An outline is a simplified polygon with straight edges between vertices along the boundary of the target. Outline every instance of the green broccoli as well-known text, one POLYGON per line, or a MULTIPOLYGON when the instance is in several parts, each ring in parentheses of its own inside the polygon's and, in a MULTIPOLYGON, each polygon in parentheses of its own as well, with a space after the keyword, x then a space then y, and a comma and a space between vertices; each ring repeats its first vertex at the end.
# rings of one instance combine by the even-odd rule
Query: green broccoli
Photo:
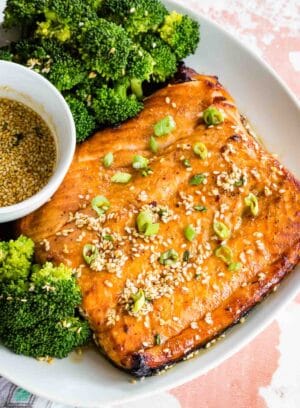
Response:
POLYGON ((0 48, 0 60, 9 61, 13 61, 13 57, 14 57, 10 46, 7 46, 0 48))
POLYGON ((75 57, 62 45, 57 40, 47 39, 35 40, 22 40, 15 44, 15 61, 20 62, 46 77, 60 91, 69 90, 87 78, 87 73, 80 60, 75 57))
POLYGON ((27 278, 30 272, 32 259, 34 252, 34 244, 32 240, 24 236, 20 236, 16 241, 11 240, 8 242, 0 242, 0 282, 12 280, 18 280, 27 278))
POLYGON ((117 84, 114 88, 111 88, 106 85, 96 91, 95 96, 92 103, 92 107, 95 113, 96 118, 99 124, 103 125, 112 124, 118 124, 127 119, 136 116, 140 112, 144 105, 137 99, 135 95, 127 95, 129 85, 129 81, 126 80, 117 84))
POLYGON ((53 319, 57 320, 74 315, 74 310, 81 301, 80 291, 75 280, 72 276, 71 270, 61 265, 55 268, 52 264, 47 263, 41 268, 40 273, 33 273, 29 282, 19 281, 17 283, 3 284, 0 287, 1 298, 0 301, 0 318, 2 330, 10 330, 13 321, 13 326, 14 330, 18 330, 33 327, 43 320, 53 319), (47 276, 48 273, 54 274, 51 276, 47 276), (62 270, 65 269, 65 274, 62 270))
POLYGON ((95 130, 96 126, 96 120, 92 113, 89 110, 84 102, 77 98, 71 95, 67 95, 65 98, 69 106, 72 113, 76 128, 76 136, 77 142, 82 142, 95 130))
POLYGON ((145 91, 146 96, 175 74, 180 60, 195 51, 199 38, 199 25, 189 17, 175 12, 169 13, 161 0, 8 0, 5 12, 6 26, 20 26, 23 31, 20 41, 8 48, 0 48, 0 59, 10 60, 22 64, 39 73, 52 82, 63 94, 67 99, 74 117, 77 131, 77 141, 81 142, 99 125, 114 125, 134 116, 143 108, 142 99, 145 91))
POLYGON ((160 38, 154 34, 146 34, 141 40, 141 44, 144 49, 147 50, 152 57, 154 61, 154 65, 152 79, 156 82, 163 82, 175 74, 177 70, 177 66, 176 57, 169 46, 160 38))
POLYGON ((116 80, 125 75, 125 70, 130 49, 132 43, 125 30, 121 27, 115 24, 99 18, 97 21, 91 21, 85 24, 82 28, 82 33, 78 38, 81 46, 80 51, 82 57, 88 67, 97 72, 106 78, 116 80))
POLYGON ((37 358, 48 357, 59 358, 59 359, 67 357, 68 355, 74 348, 79 347, 87 343, 90 338, 90 330, 87 322, 75 317, 70 317, 57 322, 52 320, 43 322, 43 323, 33 328, 14 331, 14 330, 2 332, 1 337, 2 344, 10 349, 15 353, 37 358))
POLYGON ((180 60, 195 52, 199 41, 199 25, 196 21, 192 20, 189 16, 180 14, 174 11, 172 13, 166 16, 163 26, 159 30, 161 38, 167 43, 168 43, 176 55, 179 60, 180 60))
POLYGON ((80 27, 87 21, 96 20, 97 16, 96 10, 97 6, 97 2, 77 0, 47 0, 43 10, 45 17, 45 21, 38 22, 38 27, 35 34, 42 37, 55 38, 63 43, 67 41, 76 43, 76 38, 80 31, 80 27))
POLYGON ((138 34, 147 32, 152 29, 154 32, 163 21, 168 12, 164 5, 158 0, 104 0, 100 11, 100 15, 124 27, 129 32, 131 36, 137 36, 138 34))
POLYGON ((88 328, 88 324, 76 316, 77 308, 81 302, 81 293, 71 269, 63 265, 56 266, 48 262, 43 265, 32 265, 32 261, 34 245, 31 239, 21 236, 16 241, 0 242, 0 269, 2 273, 0 280, 0 339, 2 343, 16 353, 36 357, 43 357, 47 356, 61 358, 66 356, 73 348, 83 344, 90 338, 90 332, 88 328))
POLYGON ((16 27, 20 27, 20 25, 30 25, 36 21, 41 15, 42 17, 43 10, 48 0, 7 0, 6 7, 4 11, 4 27, 7 28, 16 27))
POLYGON ((128 64, 126 70, 126 74, 130 79, 130 83, 132 92, 138 97, 136 98, 142 99, 143 93, 142 85, 144 81, 149 81, 151 76, 153 73, 154 61, 150 54, 142 48, 140 46, 134 45, 131 50, 128 57, 128 64))

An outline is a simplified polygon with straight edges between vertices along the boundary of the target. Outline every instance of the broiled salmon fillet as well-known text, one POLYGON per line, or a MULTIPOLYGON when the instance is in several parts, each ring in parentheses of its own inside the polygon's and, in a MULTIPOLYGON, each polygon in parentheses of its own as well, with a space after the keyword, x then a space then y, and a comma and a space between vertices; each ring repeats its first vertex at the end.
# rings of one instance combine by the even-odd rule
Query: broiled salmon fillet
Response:
POLYGON ((215 77, 195 75, 192 81, 168 86, 148 98, 140 115, 118 127, 99 132, 77 148, 72 165, 62 185, 52 199, 40 209, 18 222, 18 231, 34 239, 38 261, 62 262, 76 269, 83 297, 82 310, 92 327, 95 340, 107 357, 117 365, 138 376, 150 375, 163 367, 181 359, 189 353, 205 344, 238 320, 282 279, 299 262, 300 244, 300 184, 286 169, 258 143, 243 120, 233 100, 215 77), (172 116, 177 126, 167 135, 157 138, 159 149, 156 155, 149 148, 149 140, 153 133, 155 124, 168 115, 172 116), (222 111, 225 121, 215 126, 207 126, 203 119, 203 111, 211 105, 222 111), (105 196, 110 203, 99 216, 90 203, 95 196, 105 196), (145 229, 137 230, 137 218, 141 212, 152 215, 146 225, 154 235, 146 236, 145 229), (131 166, 135 154, 149 159, 149 169, 137 170, 131 166), (111 179, 117 172, 129 173, 133 176, 126 184, 114 183, 111 179), (104 167, 102 159, 110 151, 115 158, 109 168, 104 167), (197 142, 203 143, 199 157, 199 144, 195 154, 194 147, 197 142), (83 259, 83 249, 86 244, 86 257, 83 259))

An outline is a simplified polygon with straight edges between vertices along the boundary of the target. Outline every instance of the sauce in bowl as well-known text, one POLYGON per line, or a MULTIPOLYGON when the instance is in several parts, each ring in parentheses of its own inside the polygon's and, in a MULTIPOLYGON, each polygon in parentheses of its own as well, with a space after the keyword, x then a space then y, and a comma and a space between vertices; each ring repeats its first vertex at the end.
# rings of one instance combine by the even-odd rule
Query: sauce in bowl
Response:
POLYGON ((0 207, 4 207, 18 203, 32 196, 44 187, 53 173, 57 158, 57 151, 54 137, 50 129, 44 120, 35 112, 30 108, 21 103, 14 100, 4 98, 0 98, 0 207))

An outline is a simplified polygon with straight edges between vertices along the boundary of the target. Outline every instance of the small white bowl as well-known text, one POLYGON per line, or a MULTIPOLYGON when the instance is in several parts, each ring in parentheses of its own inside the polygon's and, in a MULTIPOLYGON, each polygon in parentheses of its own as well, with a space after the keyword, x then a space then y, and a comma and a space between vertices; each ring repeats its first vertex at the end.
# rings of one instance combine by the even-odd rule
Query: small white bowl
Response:
POLYGON ((59 92, 51 83, 42 76, 31 70, 20 65, 10 62, 0 61, 0 98, 9 98, 25 104, 39 114, 47 124, 51 130, 54 136, 57 148, 57 161, 52 175, 48 182, 41 190, 31 197, 19 203, 5 207, 0 207, 0 223, 11 221, 24 216, 32 212, 44 204, 56 191, 63 180, 68 170, 74 155, 76 144, 76 131, 74 121, 70 110, 62 95, 59 92))

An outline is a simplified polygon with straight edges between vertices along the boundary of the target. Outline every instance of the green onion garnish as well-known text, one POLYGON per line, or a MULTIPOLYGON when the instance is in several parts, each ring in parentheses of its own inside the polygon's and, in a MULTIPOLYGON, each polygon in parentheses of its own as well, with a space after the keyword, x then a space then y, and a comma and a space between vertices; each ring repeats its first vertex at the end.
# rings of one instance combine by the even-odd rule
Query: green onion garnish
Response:
POLYGON ((149 167, 148 167, 144 169, 143 169, 141 173, 142 176, 145 177, 149 176, 149 175, 153 174, 153 170, 149 167))
POLYGON ((193 241, 197 234, 193 226, 192 225, 188 225, 184 230, 184 235, 187 240, 191 242, 192 241, 193 241))
POLYGON ((159 262, 163 265, 172 265, 176 263, 179 257, 179 256, 176 250, 172 249, 169 250, 162 253, 159 259, 159 262))
POLYGON ((109 168, 112 164, 114 160, 114 157, 112 152, 110 152, 106 154, 103 158, 103 163, 104 167, 109 168))
POLYGON ((227 246, 220 246, 215 250, 214 254, 219 258, 225 263, 229 266, 232 262, 233 254, 231 249, 227 246))
POLYGON ((112 241, 114 240, 112 235, 106 234, 108 235, 104 235, 103 239, 109 241, 113 242, 112 241))
POLYGON ((221 124, 224 120, 224 116, 223 115, 218 109, 213 106, 209 106, 203 113, 203 119, 204 121, 208 126, 221 124))
POLYGON ((154 136, 152 136, 150 137, 149 146, 151 151, 155 154, 157 153, 159 149, 159 145, 156 140, 154 136))
POLYGON ((240 187, 244 185, 244 179, 242 176, 242 178, 234 183, 235 188, 236 187, 240 187))
POLYGON ((197 174, 191 177, 190 181, 189 179, 189 184, 195 186, 199 186, 197 185, 204 184, 202 183, 206 180, 206 176, 204 174, 200 173, 198 174, 197 174))
POLYGON ((147 168, 149 161, 148 159, 140 155, 136 155, 133 157, 132 166, 133 168, 139 170, 139 169, 143 169, 147 168))
POLYGON ((156 345, 161 345, 161 338, 160 334, 156 334, 154 337, 155 346, 156 345))
POLYGON ((223 240, 228 238, 230 235, 230 231, 228 227, 223 223, 221 222, 216 221, 213 223, 213 227, 214 231, 219 238, 223 240))
POLYGON ((167 135, 173 131, 176 127, 176 124, 173 117, 170 115, 167 116, 155 124, 154 129, 154 133, 156 137, 159 137, 167 135))
POLYGON ((182 162, 185 167, 188 167, 186 168, 192 167, 191 163, 189 159, 184 159, 182 162))
POLYGON ((95 258, 98 254, 98 250, 95 245, 87 244, 83 247, 83 252, 82 254, 85 261, 89 266, 95 258))
POLYGON ((245 205, 249 208, 251 213, 253 216, 257 216, 259 211, 258 199, 257 198, 253 193, 250 193, 244 200, 245 205))
POLYGON ((102 196, 96 196, 91 202, 92 207, 96 212, 99 216, 105 213, 110 207, 110 203, 108 199, 106 197, 102 196))
POLYGON ((190 253, 187 249, 185 252, 184 250, 183 257, 183 262, 188 262, 190 257, 190 253))
POLYGON ((152 236, 157 234, 159 230, 159 224, 157 223, 153 223, 153 217, 150 211, 143 211, 138 214, 136 223, 137 225, 138 232, 145 235, 146 236, 152 236))
POLYGON ((208 156, 208 152, 207 148, 205 144, 201 142, 198 142, 194 144, 193 149, 194 153, 198 156, 201 158, 199 159, 205 160, 208 156))
POLYGON ((114 183, 118 183, 125 184, 129 182, 131 180, 132 176, 130 173, 122 172, 117 172, 111 177, 111 181, 114 183))
POLYGON ((134 303, 131 309, 132 313, 137 313, 141 310, 144 305, 146 301, 145 295, 143 290, 141 289, 140 288, 136 294, 131 294, 131 298, 133 299, 134 303))
POLYGON ((241 269, 242 265, 240 262, 233 262, 228 265, 228 270, 234 272, 235 272, 241 269))
POLYGON ((205 212, 207 211, 207 207, 206 207, 202 205, 197 205, 193 207, 195 208, 194 209, 197 211, 201 212, 205 212))

